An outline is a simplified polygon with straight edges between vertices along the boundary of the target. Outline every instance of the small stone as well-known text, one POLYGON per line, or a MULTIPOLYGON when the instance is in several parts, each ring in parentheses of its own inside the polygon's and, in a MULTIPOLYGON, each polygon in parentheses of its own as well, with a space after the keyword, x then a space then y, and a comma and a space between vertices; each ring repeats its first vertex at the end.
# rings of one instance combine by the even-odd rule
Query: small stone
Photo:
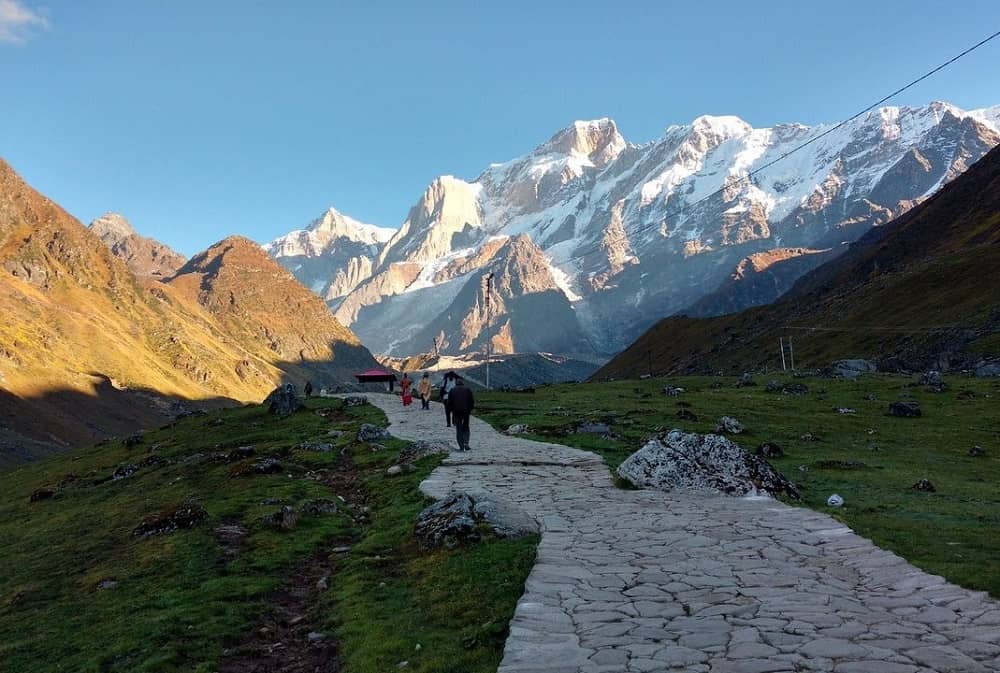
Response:
POLYGON ((752 375, 748 372, 744 372, 738 379, 736 383, 737 388, 747 387, 751 387, 756 386, 756 382, 754 380, 752 375))
POLYGON ((331 452, 334 448, 333 444, 324 442, 303 442, 296 447, 303 451, 318 452, 323 452, 321 453, 331 452))
POLYGON ((921 408, 917 402, 907 401, 894 401, 889 406, 889 415, 899 417, 913 418, 922 416, 921 408))
POLYGON ((936 488, 929 479, 923 478, 918 481, 911 486, 911 489, 923 492, 936 492, 936 488))
POLYGON ((364 396, 349 396, 344 398, 344 405, 348 407, 353 407, 362 406, 368 404, 368 398, 364 396))
POLYGON ((531 429, 525 424, 512 424, 506 429, 505 434, 510 435, 516 435, 528 433, 531 429))
POLYGON ((99 590, 107 590, 116 587, 118 583, 115 579, 111 578, 106 578, 99 581, 95 587, 99 590))
POLYGON ((676 413, 677 417, 681 420, 687 421, 694 422, 698 420, 698 416, 692 412, 687 408, 682 407, 676 413))
POLYGON ((307 634, 307 640, 312 643, 317 643, 325 640, 327 636, 325 634, 313 631, 307 634))
POLYGON ((969 448, 968 455, 975 457, 980 457, 985 455, 985 449, 982 447, 977 445, 969 448))
POLYGON ((800 440, 806 442, 815 442, 819 441, 819 438, 813 434, 807 432, 800 436, 800 440))
POLYGON ((854 408, 846 407, 834 407, 834 409, 838 414, 847 415, 851 415, 856 413, 856 410, 854 408))
POLYGON ((38 502, 44 500, 50 499, 54 496, 55 492, 53 489, 47 488, 39 488, 33 492, 29 498, 29 502, 32 503, 38 502))
POLYGON ((745 428, 736 418, 728 416, 723 416, 720 420, 715 430, 716 434, 741 434, 745 432, 745 428))
POLYGON ((778 444, 771 442, 766 442, 756 447, 755 454, 764 458, 769 459, 780 458, 784 456, 784 451, 778 444))
POLYGON ((399 465, 393 465, 386 470, 386 474, 390 476, 395 476, 399 475, 403 473, 403 468, 399 465))
POLYGON ((662 390, 663 394, 667 396, 674 397, 681 395, 685 392, 684 388, 667 385, 662 390))

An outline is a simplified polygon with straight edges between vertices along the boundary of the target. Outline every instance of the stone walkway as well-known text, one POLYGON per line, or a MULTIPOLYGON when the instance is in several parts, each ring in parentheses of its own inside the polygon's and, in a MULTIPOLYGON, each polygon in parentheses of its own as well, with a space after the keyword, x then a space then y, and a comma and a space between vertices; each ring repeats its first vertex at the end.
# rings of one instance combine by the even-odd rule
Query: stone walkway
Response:
MULTIPOLYGON (((480 420, 472 419, 472 452, 452 454, 420 487, 437 499, 454 490, 485 489, 516 503, 540 522, 543 532, 536 561, 514 615, 499 673, 555 673, 672 671, 754 673, 816 671, 843 673, 975 673, 1000 670, 1000 603, 926 573, 874 545, 827 515, 769 500, 670 494, 616 489, 606 466, 597 455, 567 447, 504 436, 480 420)), ((454 439, 437 404, 429 411, 401 408, 398 396, 368 395, 389 416, 392 434, 403 439, 454 439)))

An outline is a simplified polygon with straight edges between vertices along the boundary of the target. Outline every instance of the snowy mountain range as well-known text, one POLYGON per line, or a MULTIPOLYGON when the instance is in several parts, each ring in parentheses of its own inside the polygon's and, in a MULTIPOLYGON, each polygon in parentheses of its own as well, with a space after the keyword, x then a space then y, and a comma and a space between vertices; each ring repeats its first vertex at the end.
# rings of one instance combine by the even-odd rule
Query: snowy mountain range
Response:
POLYGON ((480 351, 489 339, 496 352, 548 351, 598 359, 617 352, 657 319, 696 306, 700 314, 730 311, 772 301, 799 276, 834 255, 873 226, 887 222, 922 201, 1000 142, 1000 106, 970 112, 938 101, 922 107, 884 107, 841 126, 788 124, 757 130, 735 116, 703 116, 686 125, 669 127, 660 139, 642 145, 626 142, 612 119, 575 122, 526 155, 490 166, 471 182, 445 175, 432 182, 396 231, 359 223, 332 209, 303 230, 292 232, 267 245, 268 252, 322 297, 373 351, 396 355, 428 352, 436 339, 442 354, 480 351), (486 274, 495 274, 487 303, 486 274), (768 166, 805 142, 805 148, 768 166))

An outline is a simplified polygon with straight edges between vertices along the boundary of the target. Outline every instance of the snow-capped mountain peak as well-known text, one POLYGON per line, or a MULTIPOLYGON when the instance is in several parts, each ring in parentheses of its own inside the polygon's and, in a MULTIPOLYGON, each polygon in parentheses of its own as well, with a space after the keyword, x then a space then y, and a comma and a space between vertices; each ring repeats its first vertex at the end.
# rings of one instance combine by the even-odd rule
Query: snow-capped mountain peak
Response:
MULTIPOLYGON (((392 326, 452 325, 448 345, 461 353, 483 343, 482 278, 504 249, 517 252, 508 263, 544 291, 509 313, 502 342, 504 348, 527 347, 528 322, 543 322, 565 337, 566 349, 587 348, 580 356, 609 354, 624 346, 654 320, 689 307, 731 279, 741 260, 780 248, 793 257, 811 249, 837 251, 869 229, 891 220, 940 188, 1000 142, 1000 105, 968 112, 948 103, 937 102, 917 107, 883 107, 842 124, 808 125, 792 123, 757 129, 735 115, 701 115, 685 125, 670 126, 662 138, 643 144, 628 144, 610 118, 573 122, 527 153, 490 166, 471 182, 445 175, 430 184, 391 239, 372 254, 333 271, 340 280, 326 282, 322 290, 339 317, 376 351, 427 346, 433 327, 406 338, 392 326)), ((773 300, 763 283, 733 300, 716 302, 727 307, 773 300)), ((303 279, 313 279, 309 257, 278 256, 303 279)), ((806 262, 789 267, 802 274, 810 269, 806 262)), ((797 276, 789 273, 782 283, 792 283, 797 276)))

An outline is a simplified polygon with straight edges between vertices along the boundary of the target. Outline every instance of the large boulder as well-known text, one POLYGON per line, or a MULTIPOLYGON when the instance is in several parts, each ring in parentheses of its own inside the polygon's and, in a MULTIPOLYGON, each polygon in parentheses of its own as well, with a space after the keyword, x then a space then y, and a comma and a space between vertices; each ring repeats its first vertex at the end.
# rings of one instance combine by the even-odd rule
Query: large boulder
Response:
POLYGON ((269 394, 264 402, 268 407, 270 413, 281 416, 287 416, 303 408, 303 405, 297 395, 293 384, 288 383, 278 387, 269 394))
POLYGON ((855 378, 862 374, 876 372, 877 368, 876 364, 868 360, 862 359, 844 359, 832 363, 829 369, 834 376, 851 379, 855 378))
POLYGON ((976 366, 975 371, 975 376, 983 378, 1000 376, 1000 362, 983 362, 976 366))
POLYGON ((450 549, 467 544, 473 544, 482 540, 482 527, 489 527, 497 537, 516 538, 538 533, 538 525, 533 519, 508 501, 489 493, 455 493, 431 505, 421 512, 416 521, 414 532, 423 548, 445 547, 450 549))
POLYGON ((799 494, 795 486, 760 457, 749 454, 732 441, 722 436, 713 434, 703 435, 674 430, 667 434, 650 440, 638 451, 625 460, 618 469, 618 476, 637 487, 669 491, 675 490, 719 493, 738 496, 758 494, 778 495, 785 494, 797 499, 799 494))
POLYGON ((357 441, 364 442, 375 442, 381 440, 389 439, 390 435, 387 429, 367 423, 362 423, 357 433, 357 441))

